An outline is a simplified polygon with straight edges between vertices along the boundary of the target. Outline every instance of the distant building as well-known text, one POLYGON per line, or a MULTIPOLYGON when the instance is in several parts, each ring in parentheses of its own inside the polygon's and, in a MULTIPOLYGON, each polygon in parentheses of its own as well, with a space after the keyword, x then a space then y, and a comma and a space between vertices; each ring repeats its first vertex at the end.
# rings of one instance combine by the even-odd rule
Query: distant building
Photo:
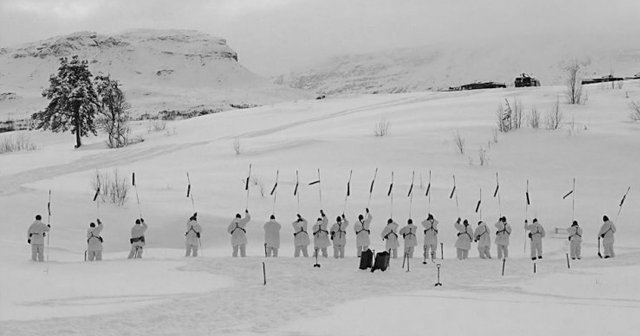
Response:
POLYGON ((537 79, 530 76, 524 73, 522 73, 518 78, 517 76, 514 82, 516 88, 517 87, 535 87, 540 86, 540 82, 537 79))
POLYGON ((450 87, 450 91, 467 90, 487 89, 498 88, 506 88, 506 85, 504 83, 490 82, 476 82, 474 83, 466 84, 459 87, 450 87))
POLYGON ((625 79, 621 77, 615 77, 612 75, 606 75, 608 76, 603 76, 599 78, 595 78, 587 79, 582 80, 582 84, 584 85, 588 84, 601 83, 605 82, 622 81, 625 79))

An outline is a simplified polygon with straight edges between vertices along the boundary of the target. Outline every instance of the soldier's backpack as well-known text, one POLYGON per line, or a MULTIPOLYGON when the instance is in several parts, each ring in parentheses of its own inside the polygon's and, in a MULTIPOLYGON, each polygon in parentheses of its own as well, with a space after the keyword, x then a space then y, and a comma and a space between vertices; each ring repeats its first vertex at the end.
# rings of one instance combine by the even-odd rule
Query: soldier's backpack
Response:
POLYGON ((390 258, 390 254, 388 251, 384 251, 376 254, 374 264, 372 268, 371 267, 371 272, 373 272, 378 269, 385 272, 389 265, 390 258))
POLYGON ((373 257, 374 253, 371 249, 367 249, 367 250, 362 252, 361 255, 360 260, 359 269, 364 270, 372 267, 373 261, 373 257))

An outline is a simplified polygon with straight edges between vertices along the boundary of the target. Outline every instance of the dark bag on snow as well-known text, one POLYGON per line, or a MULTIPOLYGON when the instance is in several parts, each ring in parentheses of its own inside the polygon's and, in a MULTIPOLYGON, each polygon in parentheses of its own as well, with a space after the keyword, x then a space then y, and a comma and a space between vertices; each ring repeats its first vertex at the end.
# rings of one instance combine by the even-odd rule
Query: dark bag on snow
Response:
POLYGON ((390 259, 390 255, 388 251, 383 251, 385 252, 380 252, 376 254, 374 264, 372 268, 371 267, 371 272, 373 272, 378 269, 382 271, 386 271, 387 267, 388 269, 390 259))
POLYGON ((362 252, 361 255, 360 260, 359 269, 364 270, 372 267, 373 261, 373 257, 374 253, 371 249, 367 249, 367 250, 362 252))

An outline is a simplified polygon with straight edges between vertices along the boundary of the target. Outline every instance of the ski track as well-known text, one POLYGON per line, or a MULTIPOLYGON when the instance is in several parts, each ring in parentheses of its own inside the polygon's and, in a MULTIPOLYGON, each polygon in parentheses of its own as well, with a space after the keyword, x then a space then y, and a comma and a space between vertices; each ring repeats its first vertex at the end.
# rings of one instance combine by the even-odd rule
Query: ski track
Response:
POLYGON ((20 191, 23 184, 30 183, 59 176, 90 170, 99 169, 146 160, 199 146, 232 139, 237 136, 251 138, 266 136, 296 127, 341 117, 352 114, 380 109, 405 104, 412 101, 422 101, 426 98, 405 97, 404 98, 342 110, 332 113, 258 130, 239 134, 220 137, 210 140, 179 144, 161 145, 150 147, 139 147, 133 146, 115 150, 111 150, 83 157, 70 163, 48 166, 0 177, 0 195, 9 195, 20 191))
MULTIPOLYGON (((593 256, 572 265, 573 270, 567 270, 565 259, 549 259, 538 263, 538 274, 532 274, 532 263, 525 258, 508 260, 505 277, 500 276, 501 260, 482 260, 475 258, 466 261, 442 260, 441 279, 443 287, 435 288, 436 270, 432 261, 423 266, 421 257, 412 259, 411 273, 401 269, 402 259, 392 259, 390 269, 386 272, 371 273, 357 269, 358 258, 349 258, 342 260, 320 258, 321 268, 313 268, 314 259, 310 258, 295 259, 288 257, 266 260, 268 286, 263 286, 261 263, 265 258, 253 257, 236 259, 227 257, 219 258, 202 258, 191 260, 178 269, 184 271, 206 272, 233 277, 235 283, 230 287, 200 294, 183 294, 162 296, 106 297, 72 298, 39 302, 32 304, 59 305, 82 305, 93 302, 161 301, 140 309, 102 315, 98 317, 76 317, 29 321, 27 328, 23 321, 6 321, 0 324, 6 335, 86 335, 90 329, 92 335, 196 335, 240 334, 247 335, 275 333, 282 326, 295 319, 328 314, 331 307, 349 301, 371 297, 417 295, 450 299, 479 300, 465 295, 441 295, 438 290, 484 293, 510 293, 524 295, 527 301, 543 303, 554 300, 561 304, 600 307, 621 307, 640 309, 640 300, 596 297, 579 297, 534 292, 522 289, 519 284, 533 278, 552 274, 578 272, 583 268, 635 265, 640 253, 636 252, 605 261, 593 256), (307 268, 308 272, 300 272, 300 268, 307 268), (349 283, 357 282, 358 286, 349 283)), ((508 298, 498 295, 492 300, 510 302, 508 298)), ((424 314, 438 307, 425 307, 424 314)))

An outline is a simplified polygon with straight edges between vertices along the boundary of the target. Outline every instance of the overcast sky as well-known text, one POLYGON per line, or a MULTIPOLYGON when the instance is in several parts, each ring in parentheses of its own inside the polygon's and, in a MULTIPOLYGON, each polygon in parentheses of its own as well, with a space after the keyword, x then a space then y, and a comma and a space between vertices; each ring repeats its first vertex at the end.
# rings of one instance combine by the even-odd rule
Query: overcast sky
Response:
POLYGON ((229 46, 238 52, 241 63, 256 72, 265 75, 272 75, 337 54, 369 52, 399 47, 420 46, 443 41, 481 41, 489 36, 493 39, 521 34, 566 36, 568 44, 573 36, 584 36, 607 33, 640 33, 640 0, 182 0, 178 1, 162 0, 0 0, 0 46, 7 46, 85 30, 101 33, 114 33, 137 28, 194 29, 227 39, 229 46))

